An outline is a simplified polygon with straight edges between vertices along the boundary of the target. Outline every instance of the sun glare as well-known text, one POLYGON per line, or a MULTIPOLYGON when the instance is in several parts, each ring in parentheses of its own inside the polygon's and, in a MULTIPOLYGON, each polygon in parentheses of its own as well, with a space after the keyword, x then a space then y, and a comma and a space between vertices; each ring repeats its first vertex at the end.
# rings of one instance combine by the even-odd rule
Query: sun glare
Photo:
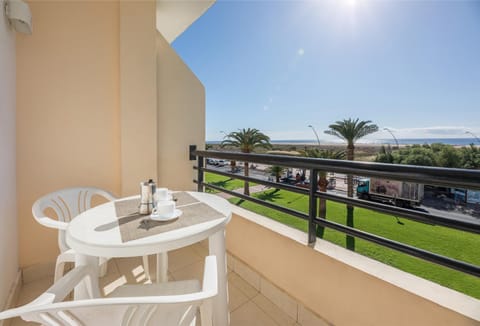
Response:
POLYGON ((343 3, 348 7, 353 8, 357 6, 358 2, 358 0, 342 0, 343 3))

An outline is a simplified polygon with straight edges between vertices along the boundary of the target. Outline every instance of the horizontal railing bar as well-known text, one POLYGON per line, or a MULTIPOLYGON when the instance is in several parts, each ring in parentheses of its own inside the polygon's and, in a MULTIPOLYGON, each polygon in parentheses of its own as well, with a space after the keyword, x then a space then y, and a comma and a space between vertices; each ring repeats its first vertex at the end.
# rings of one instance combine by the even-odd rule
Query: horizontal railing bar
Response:
MULTIPOLYGON (((204 151, 195 151, 194 154, 201 157, 212 157, 232 160, 284 166, 310 170, 315 175, 316 171, 328 171, 367 176, 374 176, 397 180, 428 184, 451 186, 459 188, 480 189, 480 171, 460 169, 454 169, 375 163, 306 158, 259 154, 249 154, 234 152, 204 151)), ((247 181, 254 182, 276 188, 295 192, 314 197, 321 198, 409 219, 425 223, 433 224, 475 233, 480 233, 480 224, 458 220, 378 203, 320 192, 309 193, 309 190, 285 184, 281 184, 201 167, 193 167, 203 172, 209 172, 247 181)), ((327 220, 316 217, 312 221, 317 225, 330 228, 361 239, 408 254, 415 257, 475 276, 480 277, 480 267, 472 264, 447 257, 350 227, 327 220)), ((221 187, 200 181, 193 180, 197 184, 217 190, 293 216, 308 220, 308 215, 298 211, 287 208, 256 198, 225 189, 221 187)))
MULTIPOLYGON (((315 197, 363 208, 373 210, 377 212, 384 213, 405 218, 422 223, 438 225, 472 233, 480 234, 480 223, 453 219, 434 214, 415 211, 375 202, 362 200, 344 196, 335 195, 316 191, 315 197)), ((209 172, 225 176, 257 183, 275 188, 286 190, 301 194, 308 196, 310 191, 306 188, 303 188, 290 185, 266 181, 250 177, 247 177, 230 173, 206 168, 202 168, 202 171, 209 172)))
POLYGON ((379 177, 389 179, 413 182, 425 184, 450 186, 452 187, 472 189, 480 189, 480 170, 444 168, 395 164, 341 160, 300 157, 281 155, 259 154, 219 151, 205 151, 197 150, 193 154, 207 157, 211 157, 239 161, 243 161, 271 165, 278 165, 295 168, 306 169, 317 169, 323 171, 335 172, 370 177, 379 177))
POLYGON ((480 267, 464 262, 440 255, 418 248, 395 241, 378 236, 359 230, 346 226, 324 219, 318 219, 318 218, 313 221, 319 225, 331 228, 344 233, 396 250, 431 262, 473 275, 479 277, 480 277, 480 267))
POLYGON ((259 179, 251 177, 246 177, 241 175, 233 174, 229 172, 225 172, 206 168, 202 168, 202 171, 217 174, 228 177, 233 177, 233 178, 245 181, 252 182, 275 188, 277 188, 294 192, 303 194, 308 195, 308 189, 305 189, 291 185, 287 184, 283 184, 259 179))
MULTIPOLYGON (((202 185, 206 187, 214 189, 231 195, 245 200, 251 201, 260 205, 268 207, 279 211, 283 213, 289 214, 303 219, 308 221, 308 215, 295 210, 290 209, 258 199, 253 197, 232 191, 225 189, 221 187, 204 182, 202 185)), ((198 180, 193 181, 198 184, 198 180)))
MULTIPOLYGON (((378 236, 373 234, 336 223, 325 219, 315 218, 313 223, 326 227, 375 243, 428 261, 466 273, 479 277, 480 277, 480 267, 437 254, 418 248, 378 236)), ((204 186, 210 188, 227 193, 233 196, 256 203, 260 205, 268 207, 284 213, 292 215, 308 221, 308 215, 303 213, 270 203, 256 198, 232 191, 213 185, 207 183, 203 183, 204 186)), ((194 183, 199 183, 195 179, 194 183)))
POLYGON ((415 211, 409 209, 401 208, 389 205, 347 197, 329 194, 324 192, 316 192, 315 197, 355 206, 379 212, 393 215, 424 223, 438 225, 472 233, 480 233, 480 224, 472 222, 447 218, 439 215, 415 211))

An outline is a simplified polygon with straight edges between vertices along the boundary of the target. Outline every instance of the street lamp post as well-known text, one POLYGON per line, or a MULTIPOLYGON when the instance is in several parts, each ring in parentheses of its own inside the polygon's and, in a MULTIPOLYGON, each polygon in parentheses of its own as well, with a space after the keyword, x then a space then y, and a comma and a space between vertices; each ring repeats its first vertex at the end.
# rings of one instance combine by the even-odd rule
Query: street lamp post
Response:
POLYGON ((319 148, 320 150, 320 141, 317 133, 315 129, 312 125, 308 125, 308 127, 310 127, 313 131, 316 137, 319 148))
POLYGON ((389 128, 382 128, 385 130, 389 132, 393 138, 396 144, 397 149, 399 148, 399 144, 397 139, 393 133, 389 128))
POLYGON ((476 140, 476 141, 480 143, 480 140, 476 135, 469 131, 466 131, 466 134, 469 134, 473 136, 476 140))
POLYGON ((226 138, 228 135, 225 131, 222 130, 219 132, 225 135, 226 138))
MULTIPOLYGON (((231 160, 230 163, 231 173, 235 173, 236 169, 236 162, 235 160, 231 160)), ((221 130, 220 133, 224 134, 224 139, 228 138, 228 134, 225 131, 221 130)))

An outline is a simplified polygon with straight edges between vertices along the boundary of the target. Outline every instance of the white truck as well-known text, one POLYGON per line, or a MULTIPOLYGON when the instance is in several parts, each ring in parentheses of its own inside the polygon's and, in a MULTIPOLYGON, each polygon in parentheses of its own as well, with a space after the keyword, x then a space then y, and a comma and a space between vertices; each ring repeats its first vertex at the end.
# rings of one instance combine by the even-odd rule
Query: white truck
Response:
POLYGON ((420 205, 424 195, 424 188, 423 184, 376 178, 360 178, 357 187, 357 197, 361 199, 383 202, 387 202, 400 207, 412 207, 420 205))

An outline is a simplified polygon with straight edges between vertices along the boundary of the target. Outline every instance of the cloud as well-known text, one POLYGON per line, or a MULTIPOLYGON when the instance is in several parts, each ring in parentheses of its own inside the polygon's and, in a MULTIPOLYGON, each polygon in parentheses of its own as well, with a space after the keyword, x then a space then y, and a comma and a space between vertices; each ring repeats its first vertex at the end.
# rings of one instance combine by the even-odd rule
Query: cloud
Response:
POLYGON ((263 108, 264 111, 268 111, 269 110, 269 106, 268 105, 264 105, 263 108))
POLYGON ((299 56, 303 56, 305 52, 303 48, 299 48, 297 51, 297 53, 299 56))
MULTIPOLYGON (((431 126, 429 127, 403 128, 398 128, 388 127, 396 137, 400 139, 405 138, 467 138, 472 137, 465 132, 469 131, 475 134, 480 133, 480 129, 476 128, 470 128, 462 126, 431 126)), ((384 130, 380 130, 380 131, 365 138, 372 139, 387 139, 392 137, 389 132, 384 130)))
MULTIPOLYGON (((399 128, 387 127, 390 129, 397 139, 440 138, 470 138, 473 137, 465 132, 469 131, 480 137, 480 128, 472 128, 460 126, 431 126, 429 127, 403 128, 399 128)), ((311 129, 305 127, 304 129, 290 130, 263 130, 272 140, 311 140, 312 143, 316 143, 315 135, 313 134, 311 129)), ((392 140, 392 135, 381 127, 379 131, 373 134, 367 136, 359 140, 358 143, 381 143, 385 140, 392 140)), ((324 133, 325 128, 318 127, 317 130, 321 143, 339 144, 344 142, 341 139, 324 133)))

